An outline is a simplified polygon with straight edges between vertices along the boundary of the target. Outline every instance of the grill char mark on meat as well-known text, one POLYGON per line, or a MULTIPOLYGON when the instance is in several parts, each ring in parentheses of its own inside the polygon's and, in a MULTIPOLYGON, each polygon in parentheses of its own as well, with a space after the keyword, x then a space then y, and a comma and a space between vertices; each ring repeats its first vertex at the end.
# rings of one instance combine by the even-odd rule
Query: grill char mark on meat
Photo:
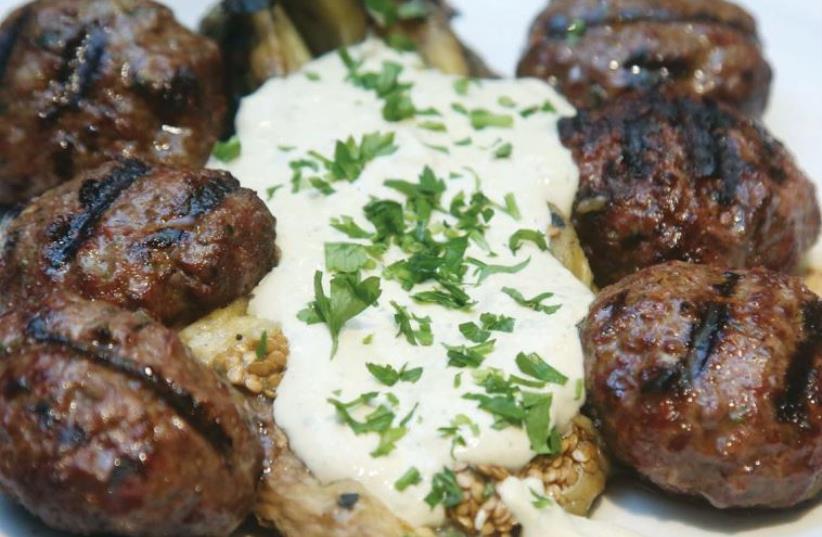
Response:
POLYGON ((227 175, 223 175, 209 179, 205 184, 201 186, 187 199, 181 212, 181 217, 195 219, 209 212, 218 207, 229 194, 236 192, 239 188, 239 182, 235 179, 227 175))
POLYGON ((815 357, 822 347, 822 301, 818 300, 804 305, 803 312, 804 339, 798 343, 796 349, 791 357, 785 378, 785 385, 784 390, 776 400, 776 411, 777 417, 780 421, 793 424, 803 430, 811 432, 813 428, 809 419, 809 406, 812 399, 817 398, 822 394, 812 393, 815 389, 815 377, 820 374, 813 362, 815 357))
POLYGON ((51 242, 45 246, 46 258, 51 270, 58 271, 65 267, 74 257, 82 245, 91 235, 97 223, 109 207, 117 200, 119 196, 137 180, 149 173, 150 169, 147 165, 137 160, 132 159, 122 161, 104 178, 86 181, 80 190, 79 197, 84 210, 70 217, 51 237, 51 242))
POLYGON ((113 351, 110 345, 88 344, 74 340, 69 337, 50 330, 48 315, 36 315, 27 323, 26 334, 36 342, 62 347, 86 358, 97 364, 137 380, 157 395, 220 453, 226 455, 232 446, 232 439, 221 426, 209 413, 208 409, 189 392, 166 377, 152 367, 143 366, 124 356, 120 355, 113 351))
POLYGON ((88 94, 100 72, 107 45, 107 36, 105 30, 95 25, 84 30, 74 39, 68 42, 63 54, 63 62, 55 83, 57 87, 57 94, 54 105, 40 114, 41 118, 48 121, 56 119, 64 110, 76 107, 82 98, 88 94))
POLYGON ((22 29, 28 21, 30 17, 30 9, 25 9, 18 16, 0 35, 0 82, 3 81, 8 63, 16 45, 22 29))

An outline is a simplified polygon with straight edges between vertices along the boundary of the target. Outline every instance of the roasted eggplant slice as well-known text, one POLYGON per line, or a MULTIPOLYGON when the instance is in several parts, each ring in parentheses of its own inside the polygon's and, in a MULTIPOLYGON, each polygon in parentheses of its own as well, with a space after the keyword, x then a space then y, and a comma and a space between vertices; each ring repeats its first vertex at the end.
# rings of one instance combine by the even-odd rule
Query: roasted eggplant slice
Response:
POLYGON ((360 42, 366 37, 368 29, 368 21, 366 12, 360 0, 283 0, 282 5, 314 55, 319 55, 343 46, 350 45, 360 42))
MULTIPOLYGON (((297 70, 313 58, 336 48, 361 42, 371 30, 397 48, 417 50, 429 65, 447 73, 465 77, 492 77, 493 73, 474 52, 461 43, 451 28, 450 21, 456 12, 443 0, 225 0, 215 6, 201 23, 201 32, 217 41, 224 54, 226 89, 232 104, 229 116, 231 122, 242 97, 254 91, 269 78, 284 76, 297 70)), ((230 122, 224 134, 230 134, 232 130, 230 122)))

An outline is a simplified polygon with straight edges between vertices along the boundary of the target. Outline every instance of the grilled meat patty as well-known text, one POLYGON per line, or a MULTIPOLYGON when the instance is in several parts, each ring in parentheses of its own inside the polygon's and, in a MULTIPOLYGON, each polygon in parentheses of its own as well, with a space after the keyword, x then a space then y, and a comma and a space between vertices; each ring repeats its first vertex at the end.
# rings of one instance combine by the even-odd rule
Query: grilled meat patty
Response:
POLYGON ((74 532, 156 536, 227 536, 249 513, 262 463, 262 448, 241 402, 236 401, 234 392, 208 368, 196 362, 174 332, 141 313, 133 313, 102 302, 92 302, 59 291, 35 304, 8 310, 0 316, 0 483, 2 490, 53 527, 74 532))
POLYGON ((723 101, 752 115, 761 115, 767 103, 772 73, 763 56, 754 18, 739 6, 723 0, 553 0, 532 25, 527 51, 518 66, 518 74, 547 80, 554 85, 577 107, 593 107, 630 92, 663 86, 670 87, 683 94, 700 95, 723 101))
POLYGON ((196 168, 204 164, 221 128, 226 107, 222 90, 220 53, 215 43, 179 25, 168 8, 147 0, 36 0, 16 10, 0 26, 0 206, 24 201, 84 171, 119 155, 196 168))
POLYGON ((613 454, 655 484, 673 492, 704 497, 717 507, 787 507, 815 497, 822 489, 822 301, 796 278, 762 269, 728 272, 708 266, 673 262, 643 270, 602 291, 593 305, 582 329, 588 403, 613 454))
POLYGON ((14 289, 29 296, 58 285, 88 298, 103 300, 130 309, 142 308, 167 325, 180 325, 193 320, 250 292, 260 279, 276 265, 275 220, 260 199, 228 173, 208 170, 194 171, 154 166, 133 159, 110 162, 83 174, 35 199, 7 228, 5 241, 0 237, 0 289, 14 289))
POLYGON ((708 263, 734 268, 760 266, 782 271, 793 271, 805 251, 812 246, 820 230, 820 214, 813 183, 800 170, 789 153, 757 121, 746 118, 729 107, 716 103, 654 93, 623 98, 595 111, 581 111, 576 117, 562 119, 559 125, 562 142, 571 149, 580 171, 580 184, 573 207, 572 219, 599 286, 607 285, 641 268, 672 259, 708 263))

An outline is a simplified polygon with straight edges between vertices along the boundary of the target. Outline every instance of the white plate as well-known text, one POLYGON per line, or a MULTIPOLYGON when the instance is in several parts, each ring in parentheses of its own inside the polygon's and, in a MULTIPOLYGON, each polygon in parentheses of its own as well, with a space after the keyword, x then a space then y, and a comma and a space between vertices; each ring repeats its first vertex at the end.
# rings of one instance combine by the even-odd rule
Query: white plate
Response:
MULTIPOLYGON (((765 120, 775 135, 789 147, 805 170, 820 186, 818 193, 822 200, 822 151, 819 140, 822 134, 822 3, 818 0, 794 0, 779 2, 772 0, 739 0, 757 16, 768 56, 776 74, 769 107, 765 120)), ((594 512, 594 518, 614 523, 633 530, 646 537, 665 535, 680 537, 712 537, 722 535, 742 537, 819 537, 822 533, 822 503, 789 512, 767 513, 728 513, 686 503, 647 489, 632 481, 618 480, 610 484, 607 493, 594 512)), ((546 0, 451 0, 464 14, 456 23, 457 31, 500 73, 512 75, 531 20, 546 0)), ((47 530, 16 507, 0 500, 0 537, 59 537, 58 533, 47 530)), ((166 3, 174 7, 180 19, 193 26, 208 3, 203 0, 171 0, 166 3)), ((0 0, 0 16, 19 2, 10 0, 0 0)))

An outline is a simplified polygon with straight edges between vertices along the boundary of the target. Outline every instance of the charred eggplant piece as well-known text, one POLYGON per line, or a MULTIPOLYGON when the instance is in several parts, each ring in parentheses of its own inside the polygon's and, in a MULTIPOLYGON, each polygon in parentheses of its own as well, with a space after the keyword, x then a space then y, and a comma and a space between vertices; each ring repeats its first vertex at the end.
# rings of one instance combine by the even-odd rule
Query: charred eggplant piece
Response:
POLYGON ((282 5, 314 55, 319 55, 343 46, 355 44, 365 39, 368 29, 368 18, 362 2, 358 0, 283 0, 282 5))

